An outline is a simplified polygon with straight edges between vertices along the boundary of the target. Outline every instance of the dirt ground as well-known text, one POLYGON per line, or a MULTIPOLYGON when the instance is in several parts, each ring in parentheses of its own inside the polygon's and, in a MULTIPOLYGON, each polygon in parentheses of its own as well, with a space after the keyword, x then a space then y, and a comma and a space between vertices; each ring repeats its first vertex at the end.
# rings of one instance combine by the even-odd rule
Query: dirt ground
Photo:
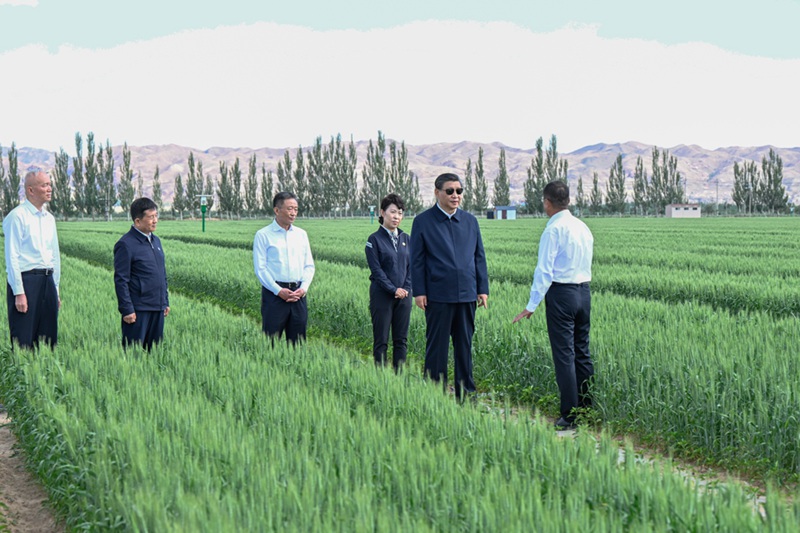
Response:
POLYGON ((16 439, 8 425, 10 421, 3 410, 0 414, 0 532, 25 533, 33 532, 40 533, 61 532, 65 531, 63 524, 57 523, 51 510, 46 506, 47 495, 25 468, 21 454, 15 449, 16 439))

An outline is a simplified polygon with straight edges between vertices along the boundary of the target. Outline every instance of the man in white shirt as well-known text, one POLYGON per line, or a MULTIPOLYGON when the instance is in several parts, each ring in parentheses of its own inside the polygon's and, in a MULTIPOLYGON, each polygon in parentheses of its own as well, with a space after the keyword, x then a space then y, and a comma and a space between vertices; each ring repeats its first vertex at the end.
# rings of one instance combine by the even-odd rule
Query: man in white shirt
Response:
POLYGON ((561 417, 556 423, 556 430, 574 429, 575 425, 575 408, 591 406, 589 386, 594 372, 589 350, 591 298, 590 286, 593 251, 593 235, 583 222, 572 215, 568 209, 569 199, 569 188, 565 182, 554 181, 547 184, 543 192, 545 212, 550 218, 540 239, 537 264, 535 269, 529 301, 525 309, 513 319, 513 323, 531 316, 543 299, 546 303, 546 317, 557 382, 561 398, 560 405, 561 417))
POLYGON ((288 343, 294 344, 306 336, 307 320, 308 316, 306 294, 314 276, 315 268, 306 231, 293 225, 298 213, 298 199, 293 193, 281 192, 273 198, 273 208, 275 215, 273 222, 256 233, 253 248, 253 256, 255 273, 262 286, 261 310, 262 314, 262 328, 264 333, 274 338, 284 333, 288 343))
POLYGON ((44 209, 44 204, 51 200, 52 188, 49 176, 44 171, 32 171, 25 176, 24 183, 26 200, 10 212, 3 221, 7 283, 7 299, 9 327, 12 344, 16 343, 25 348, 38 348, 41 337, 52 348, 57 342, 60 299, 58 290, 61 271, 59 247, 54 217, 44 209))

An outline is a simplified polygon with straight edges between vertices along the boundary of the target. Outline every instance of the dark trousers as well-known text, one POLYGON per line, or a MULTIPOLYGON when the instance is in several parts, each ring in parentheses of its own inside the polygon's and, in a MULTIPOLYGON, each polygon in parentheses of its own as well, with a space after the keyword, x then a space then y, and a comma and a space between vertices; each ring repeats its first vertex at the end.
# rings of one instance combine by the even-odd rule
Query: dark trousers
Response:
POLYGON ((560 393, 560 415, 570 422, 574 420, 573 407, 590 407, 589 385, 594 372, 589 350, 590 315, 591 311, 591 296, 589 284, 563 284, 553 283, 545 296, 547 326, 553 357, 556 379, 560 393))
POLYGON ((471 352, 476 306, 476 302, 454 303, 433 302, 429 300, 425 311, 426 319, 426 338, 425 373, 431 380, 447 382, 447 369, 450 338, 453 342, 455 366, 454 370, 456 397, 461 399, 464 393, 470 393, 476 391, 472 371, 472 357, 471 352))
POLYGON ((163 339, 164 321, 164 311, 135 311, 136 316, 136 320, 133 324, 128 324, 122 321, 122 342, 124 349, 133 344, 140 344, 149 352, 153 345, 158 343, 163 339))
POLYGON ((392 363, 394 368, 397 372, 406 360, 407 354, 407 339, 413 299, 409 296, 403 299, 399 299, 378 287, 370 287, 370 310, 373 328, 373 354, 376 365, 386 366, 389 332, 391 327, 393 346, 392 363))
POLYGON ((308 316, 307 309, 307 298, 303 297, 297 302, 287 302, 266 289, 262 287, 261 307, 262 321, 262 329, 264 333, 274 338, 284 334, 288 343, 294 344, 306 337, 307 320, 308 316))
POLYGON ((34 271, 22 272, 23 285, 28 305, 27 313, 21 313, 16 310, 15 299, 12 288, 7 283, 7 302, 9 327, 12 346, 16 341, 21 347, 30 348, 38 348, 40 339, 44 338, 45 342, 52 348, 56 345, 58 334, 58 295, 52 275, 52 270, 38 269, 34 271))

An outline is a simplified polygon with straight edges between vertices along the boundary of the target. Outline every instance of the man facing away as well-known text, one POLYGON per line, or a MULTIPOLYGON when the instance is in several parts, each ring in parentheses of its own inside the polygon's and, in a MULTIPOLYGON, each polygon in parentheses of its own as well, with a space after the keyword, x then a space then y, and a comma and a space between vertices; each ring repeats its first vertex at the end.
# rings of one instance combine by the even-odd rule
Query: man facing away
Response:
POLYGON ((26 200, 10 212, 3 221, 7 278, 7 302, 9 327, 12 344, 16 343, 25 348, 38 348, 40 337, 52 348, 56 345, 58 334, 58 315, 60 307, 59 283, 61 274, 60 253, 54 217, 44 209, 44 204, 51 200, 52 188, 50 179, 44 171, 34 171, 26 174, 24 184, 26 200))
POLYGON ((512 323, 531 316, 543 299, 546 304, 546 318, 557 383, 560 393, 560 418, 555 425, 557 430, 573 429, 575 425, 575 408, 590 406, 589 384, 594 372, 589 350, 591 299, 590 286, 593 251, 593 234, 583 222, 572 215, 568 209, 569 199, 569 189, 566 183, 554 180, 546 185, 543 192, 545 213, 550 217, 539 243, 538 256, 528 303, 525 309, 515 317, 512 323))
POLYGON ((476 390, 472 372, 472 344, 476 306, 487 306, 489 290, 487 268, 478 219, 459 208, 463 192, 463 185, 458 175, 446 173, 436 177, 434 193, 437 201, 434 206, 414 218, 411 234, 411 271, 416 305, 426 312, 426 351, 424 369, 427 376, 434 381, 443 381, 446 385, 449 343, 452 337, 455 363, 455 390, 457 399, 463 400, 465 394, 471 394, 476 390))
POLYGON ((138 198, 131 204, 130 213, 133 223, 130 231, 121 237, 114 247, 114 278, 119 310, 121 315, 122 341, 124 347, 134 344, 140 344, 148 351, 163 338, 164 322, 170 311, 164 252, 159 238, 154 234, 158 221, 157 205, 150 198, 138 198))
POLYGON ((306 231, 293 225, 298 213, 298 199, 293 193, 279 192, 273 199, 273 208, 275 215, 273 222, 256 233, 253 248, 254 271, 262 286, 261 296, 262 330, 273 339, 285 333, 287 343, 295 344, 306 337, 308 315, 306 293, 313 279, 315 268, 306 231))

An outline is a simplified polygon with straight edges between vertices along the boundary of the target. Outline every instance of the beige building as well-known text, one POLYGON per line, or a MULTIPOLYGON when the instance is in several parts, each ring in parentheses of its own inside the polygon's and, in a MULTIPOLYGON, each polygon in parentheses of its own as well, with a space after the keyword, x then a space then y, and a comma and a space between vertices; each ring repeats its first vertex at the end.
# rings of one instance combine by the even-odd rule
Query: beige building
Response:
POLYGON ((666 207, 665 217, 670 218, 701 218, 701 208, 700 204, 669 204, 666 207))

